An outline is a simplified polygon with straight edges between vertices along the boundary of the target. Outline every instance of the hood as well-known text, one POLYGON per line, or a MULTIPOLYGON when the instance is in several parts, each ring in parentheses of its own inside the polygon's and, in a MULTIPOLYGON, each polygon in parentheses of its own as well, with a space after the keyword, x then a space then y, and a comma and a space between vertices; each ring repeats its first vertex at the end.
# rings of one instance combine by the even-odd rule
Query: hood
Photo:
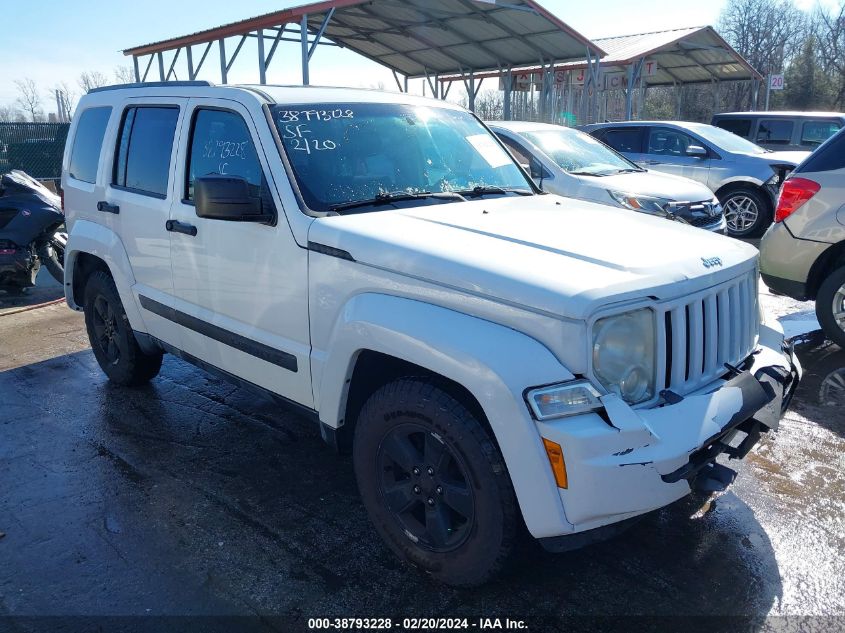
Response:
POLYGON ((690 179, 654 171, 645 171, 617 174, 598 178, 586 176, 580 176, 580 180, 589 180, 597 186, 623 192, 665 198, 675 201, 694 202, 710 201, 715 197, 712 191, 701 183, 690 179))
POLYGON ((796 166, 805 160, 812 152, 807 151, 774 151, 763 154, 753 155, 764 159, 771 164, 784 164, 794 166, 796 166))
POLYGON ((320 218, 311 223, 309 241, 347 251, 359 263, 562 317, 583 320, 599 307, 622 301, 651 297, 661 300, 685 295, 735 277, 754 266, 757 250, 741 242, 692 227, 604 205, 550 195, 526 197, 510 197, 320 218), (722 266, 706 268, 703 259, 720 258, 722 266))

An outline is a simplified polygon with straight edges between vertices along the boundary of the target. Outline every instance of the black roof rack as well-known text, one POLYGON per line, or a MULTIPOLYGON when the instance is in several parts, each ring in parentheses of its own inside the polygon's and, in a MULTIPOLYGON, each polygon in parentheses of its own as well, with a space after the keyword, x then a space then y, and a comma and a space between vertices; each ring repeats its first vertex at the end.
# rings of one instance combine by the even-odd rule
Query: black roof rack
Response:
POLYGON ((147 82, 120 84, 104 86, 90 89, 87 94, 123 89, 132 89, 158 87, 212 87, 214 84, 208 81, 159 81, 155 82, 147 82))

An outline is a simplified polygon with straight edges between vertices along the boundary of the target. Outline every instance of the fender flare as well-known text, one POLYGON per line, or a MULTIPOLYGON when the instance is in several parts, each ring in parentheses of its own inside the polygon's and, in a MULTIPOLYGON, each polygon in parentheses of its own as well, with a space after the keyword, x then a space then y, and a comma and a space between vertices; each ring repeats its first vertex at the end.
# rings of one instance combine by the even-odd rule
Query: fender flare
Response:
POLYGON ((424 302, 384 294, 366 293, 352 298, 340 312, 330 340, 317 396, 320 421, 336 429, 342 421, 349 384, 358 356, 364 350, 379 352, 415 364, 464 386, 478 401, 488 419, 504 458, 528 529, 536 538, 573 530, 565 516, 561 500, 538 429, 522 396, 526 388, 571 380, 575 377, 547 348, 534 339, 508 327, 424 302))
POLYGON ((128 256, 120 238, 109 228, 99 224, 85 220, 75 221, 69 234, 65 258, 65 292, 67 305, 76 311, 83 308, 76 303, 73 294, 73 279, 77 256, 81 253, 91 254, 105 262, 115 283, 123 306, 133 330, 146 333, 147 331, 137 303, 131 289, 135 282, 128 256))

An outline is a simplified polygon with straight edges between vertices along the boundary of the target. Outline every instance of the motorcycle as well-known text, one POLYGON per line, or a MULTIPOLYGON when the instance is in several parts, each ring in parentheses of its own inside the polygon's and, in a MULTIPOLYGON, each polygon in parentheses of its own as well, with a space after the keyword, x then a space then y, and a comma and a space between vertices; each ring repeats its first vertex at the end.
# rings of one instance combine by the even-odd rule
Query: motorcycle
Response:
POLYGON ((22 171, 14 170, 0 177, 0 289, 10 294, 19 294, 33 285, 42 263, 57 281, 64 284, 64 255, 68 237, 64 229, 64 216, 60 197, 22 171))

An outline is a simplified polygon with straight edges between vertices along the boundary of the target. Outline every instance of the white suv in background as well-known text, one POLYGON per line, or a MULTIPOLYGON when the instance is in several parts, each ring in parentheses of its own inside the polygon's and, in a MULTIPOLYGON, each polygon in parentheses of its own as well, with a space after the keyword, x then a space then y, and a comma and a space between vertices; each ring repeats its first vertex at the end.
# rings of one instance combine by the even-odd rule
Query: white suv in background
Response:
POLYGON ((496 138, 471 113, 452 104, 405 95, 346 89, 227 86, 176 82, 96 90, 81 99, 70 130, 62 176, 69 234, 66 258, 66 297, 71 308, 83 311, 93 351, 108 378, 124 386, 154 379, 166 351, 311 416, 328 442, 351 453, 361 496, 375 527, 395 553, 448 584, 471 585, 487 580, 508 558, 522 524, 550 550, 563 550, 595 539, 622 521, 664 506, 697 489, 724 489, 734 472, 714 462, 719 454, 742 458, 765 431, 776 428, 801 373, 777 325, 760 323, 756 249, 697 229, 612 207, 541 194, 496 138))

